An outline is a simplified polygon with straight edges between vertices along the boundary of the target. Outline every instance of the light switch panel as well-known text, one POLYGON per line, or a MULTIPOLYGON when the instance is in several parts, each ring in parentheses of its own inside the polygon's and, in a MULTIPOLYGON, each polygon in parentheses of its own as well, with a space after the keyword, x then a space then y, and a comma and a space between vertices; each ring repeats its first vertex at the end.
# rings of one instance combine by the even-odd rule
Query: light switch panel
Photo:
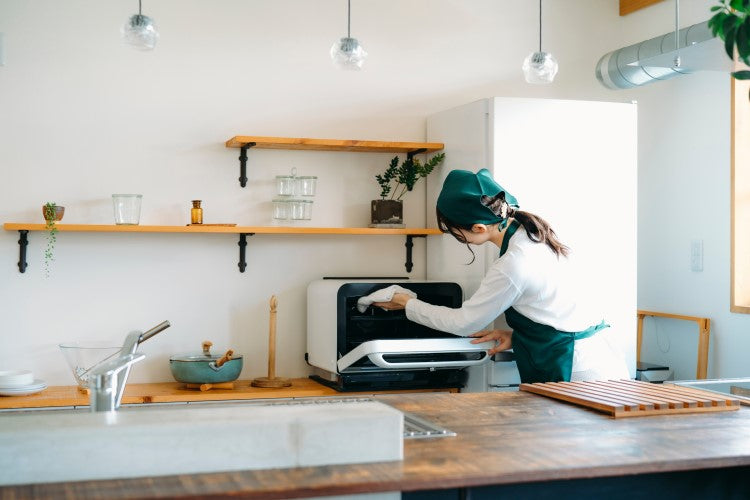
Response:
POLYGON ((698 272, 703 271, 703 240, 699 239, 695 239, 691 241, 691 260, 690 258, 691 271, 698 272))
POLYGON ((5 64, 5 46, 4 33, 0 33, 0 66, 4 66, 5 64))

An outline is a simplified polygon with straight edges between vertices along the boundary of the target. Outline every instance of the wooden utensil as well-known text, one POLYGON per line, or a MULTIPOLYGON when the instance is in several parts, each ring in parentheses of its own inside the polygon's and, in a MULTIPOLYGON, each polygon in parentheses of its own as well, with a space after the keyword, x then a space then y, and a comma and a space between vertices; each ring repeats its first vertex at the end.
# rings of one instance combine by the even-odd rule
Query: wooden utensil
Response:
POLYGON ((223 364, 232 359, 232 356, 234 352, 231 348, 225 354, 224 356, 223 356, 218 360, 215 363, 217 367, 221 367, 223 364))
POLYGON ((211 389, 234 389, 234 382, 223 382, 219 383, 207 383, 201 384, 187 383, 186 387, 190 389, 198 389, 201 391, 207 391, 211 389))
POLYGON ((268 371, 268 377, 261 377, 253 379, 251 385, 255 387, 268 388, 275 388, 291 386, 291 380, 286 378, 276 378, 275 373, 276 332, 276 320, 277 300, 275 295, 270 298, 269 340, 268 371))

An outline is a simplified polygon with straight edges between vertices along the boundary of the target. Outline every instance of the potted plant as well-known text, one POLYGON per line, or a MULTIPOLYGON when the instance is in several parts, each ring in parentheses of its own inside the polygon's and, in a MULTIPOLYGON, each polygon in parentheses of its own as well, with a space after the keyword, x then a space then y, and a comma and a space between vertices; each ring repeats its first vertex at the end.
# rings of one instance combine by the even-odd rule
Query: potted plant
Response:
POLYGON ((386 226, 390 227, 397 226, 403 226, 403 198, 407 192, 412 191, 418 180, 426 177, 432 172, 434 168, 444 160, 446 153, 439 153, 430 158, 426 163, 422 164, 419 159, 411 156, 400 164, 398 155, 393 158, 384 173, 374 176, 380 187, 380 199, 371 201, 371 227, 386 226))
POLYGON ((56 204, 55 202, 48 202, 42 206, 42 212, 46 222, 45 227, 47 231, 47 245, 44 252, 44 257, 45 275, 49 278, 49 269, 50 263, 54 258, 54 250, 56 239, 56 235, 57 231, 56 222, 62 219, 65 208, 56 204))
MULTIPOLYGON (((746 66, 750 66, 750 3, 746 0, 719 0, 719 4, 710 8, 714 14, 707 23, 713 34, 724 42, 726 52, 730 59, 735 60, 735 50, 739 61, 743 62, 746 66)), ((739 80, 750 80, 750 70, 739 70, 731 73, 733 77, 739 80)))

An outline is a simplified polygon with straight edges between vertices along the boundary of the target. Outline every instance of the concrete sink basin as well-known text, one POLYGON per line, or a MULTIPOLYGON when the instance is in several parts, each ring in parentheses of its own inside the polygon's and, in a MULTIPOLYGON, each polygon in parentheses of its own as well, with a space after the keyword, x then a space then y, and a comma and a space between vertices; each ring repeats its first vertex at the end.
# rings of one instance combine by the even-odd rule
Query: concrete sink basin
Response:
POLYGON ((396 409, 375 401, 349 400, 329 400, 324 402, 251 404, 193 405, 167 408, 159 406, 105 413, 93 413, 77 411, 46 411, 0 414, 0 485, 106 479, 259 469, 403 460, 403 414, 396 409))

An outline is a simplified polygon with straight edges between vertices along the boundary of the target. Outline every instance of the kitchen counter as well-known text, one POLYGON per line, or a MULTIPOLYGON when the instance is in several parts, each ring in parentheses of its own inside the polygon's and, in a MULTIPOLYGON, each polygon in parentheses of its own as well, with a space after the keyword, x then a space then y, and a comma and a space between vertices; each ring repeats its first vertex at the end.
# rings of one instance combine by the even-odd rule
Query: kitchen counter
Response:
POLYGON ((540 495, 540 491, 562 498, 574 494, 578 497, 637 498, 656 495, 660 498, 721 497, 748 498, 750 487, 750 408, 733 411, 613 419, 601 413, 527 392, 503 392, 466 394, 436 393, 378 395, 373 398, 457 432, 457 436, 404 441, 404 461, 367 464, 202 474, 197 475, 0 487, 0 499, 33 498, 184 498, 197 495, 203 498, 295 498, 372 492, 438 490, 455 498, 468 492, 472 498, 524 497, 540 495))

